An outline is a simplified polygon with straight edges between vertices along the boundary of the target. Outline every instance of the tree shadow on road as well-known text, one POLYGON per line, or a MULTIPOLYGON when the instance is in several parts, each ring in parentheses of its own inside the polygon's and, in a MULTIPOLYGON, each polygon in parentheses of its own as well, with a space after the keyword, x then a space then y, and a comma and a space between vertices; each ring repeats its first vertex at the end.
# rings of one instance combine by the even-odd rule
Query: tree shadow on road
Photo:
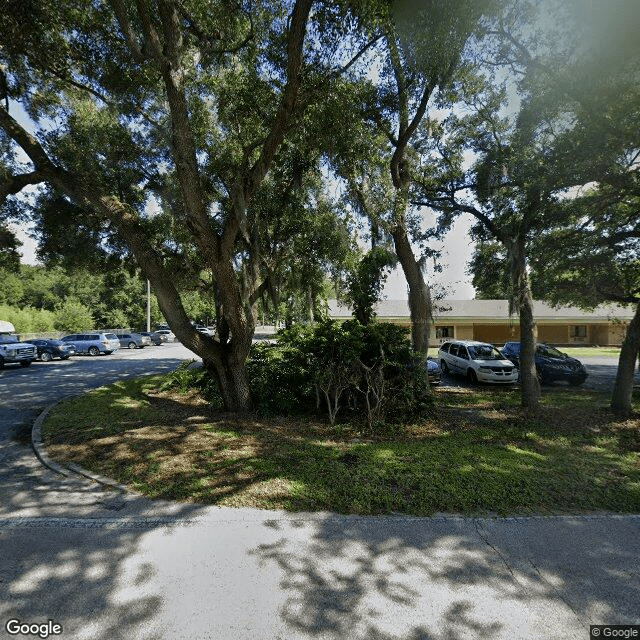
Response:
POLYGON ((633 530, 637 531, 640 520, 619 522, 619 531, 604 519, 512 519, 506 520, 330 517, 312 523, 267 521, 266 526, 282 534, 276 542, 257 546, 253 552, 265 568, 277 568, 282 575, 280 587, 288 594, 280 612, 295 637, 348 638, 355 640, 446 640, 516 638, 588 637, 589 624, 640 622, 633 602, 640 598, 639 578, 629 579, 639 567, 637 541, 630 554, 628 543, 633 530), (607 549, 574 546, 583 542, 607 543, 607 549), (615 542, 610 538, 612 530, 624 535, 615 542), (552 542, 563 552, 559 556, 552 542), (532 536, 540 538, 532 544, 532 536))

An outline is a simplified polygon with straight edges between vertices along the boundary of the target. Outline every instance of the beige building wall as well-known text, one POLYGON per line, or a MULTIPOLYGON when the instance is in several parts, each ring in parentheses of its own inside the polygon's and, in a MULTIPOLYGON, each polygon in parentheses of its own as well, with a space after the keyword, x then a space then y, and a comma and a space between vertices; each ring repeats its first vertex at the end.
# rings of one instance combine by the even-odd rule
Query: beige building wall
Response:
POLYGON ((462 340, 474 340, 474 329, 473 325, 461 325, 455 324, 455 339, 462 340))
POLYGON ((569 329, 568 325, 562 324, 563 325, 537 324, 538 341, 553 344, 567 344, 569 341, 569 329))
POLYGON ((471 339, 494 344, 503 344, 509 341, 516 341, 520 339, 520 330, 518 324, 474 324, 472 336, 466 339, 471 339))
MULTIPOLYGON (((587 325, 587 335, 584 341, 571 340, 570 335, 572 323, 554 324, 537 323, 537 340, 555 345, 579 345, 620 346, 624 340, 627 324, 593 324, 587 325)), ((491 343, 499 346, 509 341, 518 341, 520 337, 519 323, 491 324, 460 324, 445 321, 437 323, 437 327, 446 326, 454 328, 454 336, 448 336, 458 340, 475 340, 491 343)), ((411 325, 409 318, 378 318, 383 322, 391 322, 410 329, 411 325)), ((439 346, 446 338, 436 338, 436 329, 432 326, 430 334, 430 345, 439 346)))
POLYGON ((627 328, 627 324, 616 324, 618 323, 608 325, 607 338, 607 345, 613 345, 620 346, 624 340, 627 328))

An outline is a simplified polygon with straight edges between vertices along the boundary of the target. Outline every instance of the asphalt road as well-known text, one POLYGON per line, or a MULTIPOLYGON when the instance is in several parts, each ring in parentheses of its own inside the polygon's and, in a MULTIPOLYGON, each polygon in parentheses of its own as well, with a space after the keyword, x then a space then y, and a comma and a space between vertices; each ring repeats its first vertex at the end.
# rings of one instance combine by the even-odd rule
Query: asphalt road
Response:
POLYGON ((62 626, 59 638, 109 640, 239 639, 470 640, 588 639, 591 624, 640 624, 640 516, 617 517, 606 515, 549 518, 361 517, 221 508, 149 501, 137 495, 114 493, 78 477, 64 478, 40 466, 30 448, 14 439, 23 436, 38 411, 55 399, 121 378, 170 369, 192 354, 177 344, 103 357, 83 358, 0 371, 0 638, 39 637, 9 634, 8 620, 62 626))

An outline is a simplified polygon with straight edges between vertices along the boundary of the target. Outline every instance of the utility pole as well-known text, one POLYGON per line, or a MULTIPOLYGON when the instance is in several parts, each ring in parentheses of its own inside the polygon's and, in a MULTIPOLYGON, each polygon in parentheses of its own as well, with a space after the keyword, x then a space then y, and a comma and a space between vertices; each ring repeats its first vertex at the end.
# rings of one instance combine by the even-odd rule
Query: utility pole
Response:
POLYGON ((151 293, 150 282, 151 281, 147 280, 147 329, 146 327, 147 332, 151 332, 151 293))

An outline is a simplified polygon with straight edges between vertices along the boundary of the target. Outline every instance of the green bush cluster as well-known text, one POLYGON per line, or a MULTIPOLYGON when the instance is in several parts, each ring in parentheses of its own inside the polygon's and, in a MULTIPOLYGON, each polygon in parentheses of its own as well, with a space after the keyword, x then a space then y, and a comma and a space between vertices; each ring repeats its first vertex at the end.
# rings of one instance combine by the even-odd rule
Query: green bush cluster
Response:
POLYGON ((364 418, 371 428, 385 420, 396 422, 413 417, 431 404, 431 396, 423 358, 412 351, 406 329, 389 323, 362 324, 355 319, 342 323, 332 320, 328 320, 312 325, 296 325, 277 334, 277 345, 260 344, 254 346, 248 365, 254 402, 260 411, 275 414, 294 414, 318 410, 328 413, 331 424, 335 422, 337 414, 364 418))
POLYGON ((18 334, 33 333, 44 333, 54 331, 57 327, 55 326, 56 318, 55 314, 48 310, 26 307, 21 309, 8 305, 0 304, 0 320, 8 321, 13 324, 18 334))

